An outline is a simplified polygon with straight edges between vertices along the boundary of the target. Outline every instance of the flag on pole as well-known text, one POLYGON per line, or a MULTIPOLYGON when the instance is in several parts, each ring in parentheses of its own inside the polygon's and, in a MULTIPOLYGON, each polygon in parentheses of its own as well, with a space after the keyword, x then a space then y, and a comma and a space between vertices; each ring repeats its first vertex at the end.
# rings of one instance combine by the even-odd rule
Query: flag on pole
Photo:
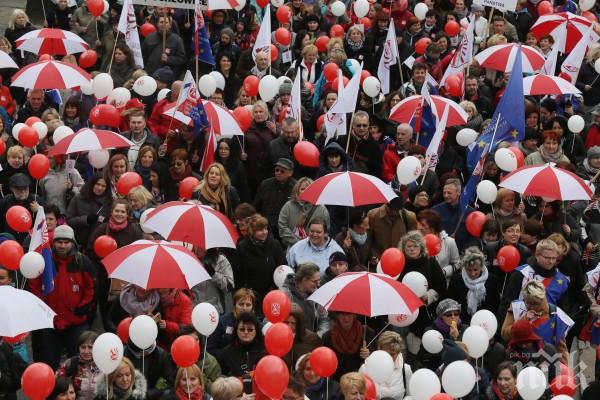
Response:
POLYGON ((564 38, 560 37, 557 42, 555 42, 550 53, 546 59, 545 63, 540 72, 540 73, 553 76, 555 75, 558 57, 559 49, 561 48, 563 39, 564 38))
POLYGON ((48 230, 44 209, 40 206, 37 213, 31 236, 29 247, 29 252, 34 251, 39 253, 43 256, 45 263, 45 267, 42 276, 42 292, 45 296, 51 293, 54 289, 54 279, 56 275, 56 269, 53 261, 51 247, 48 230))
POLYGON ((215 65, 215 61, 212 53, 207 31, 201 8, 201 0, 195 0, 195 23, 194 46, 194 52, 195 56, 198 60, 210 65, 215 65))
POLYGON ((200 97, 195 81, 191 72, 187 69, 179 95, 176 101, 175 106, 164 111, 163 114, 175 119, 187 125, 189 125, 192 120, 190 116, 191 111, 197 104, 200 97))
POLYGON ((449 106, 445 105, 443 113, 441 119, 437 125, 435 133, 431 139, 426 151, 426 162, 429 167, 429 169, 434 170, 437 165, 438 159, 438 155, 440 147, 444 134, 447 123, 449 106))
POLYGON ((135 11, 131 0, 124 0, 123 6, 118 25, 118 31, 124 34, 127 46, 131 49, 133 53, 135 64, 143 68, 144 66, 136 19, 135 11))
POLYGON ((561 75, 565 74, 569 76, 572 83, 576 81, 582 64, 589 44, 591 44, 592 34, 594 25, 592 24, 563 62, 561 69, 561 75))
POLYGON ((417 138, 417 144, 427 148, 429 145, 436 130, 436 119, 433 113, 432 107, 432 103, 429 91, 429 85, 425 84, 422 89, 421 96, 421 101, 418 105, 409 124, 412 126, 417 138))
POLYGON ((394 19, 390 19, 390 23, 383 49, 383 53, 378 66, 377 75, 381 84, 381 92, 386 96, 390 91, 390 72, 391 66, 397 64, 399 57, 395 30, 394 19))
POLYGON ((328 111, 325 116, 324 123, 327 132, 325 144, 326 144, 333 138, 342 135, 346 135, 347 130, 346 119, 346 111, 343 111, 342 99, 344 94, 343 77, 341 70, 338 70, 338 95, 336 101, 328 111))
POLYGON ((299 69, 298 69, 292 86, 290 102, 290 106, 288 110, 288 117, 294 118, 298 122, 299 128, 300 133, 299 140, 302 140, 303 136, 303 127, 301 117, 301 110, 302 106, 301 99, 301 86, 302 82, 301 73, 299 69))
POLYGON ((255 62, 256 60, 256 54, 260 52, 265 52, 269 55, 268 59, 270 64, 270 55, 271 37, 272 33, 271 31, 270 4, 268 4, 265 9, 264 17, 262 22, 252 51, 252 57, 255 62))
POLYGON ((459 45, 455 51, 453 57, 444 74, 440 82, 440 85, 444 85, 446 79, 450 76, 455 75, 467 68, 468 64, 472 62, 473 58, 474 32, 475 22, 475 18, 472 18, 459 45))
POLYGON ((217 139, 216 134, 211 127, 209 134, 202 158, 200 169, 201 172, 205 172, 211 164, 215 162, 215 152, 217 149, 217 139))

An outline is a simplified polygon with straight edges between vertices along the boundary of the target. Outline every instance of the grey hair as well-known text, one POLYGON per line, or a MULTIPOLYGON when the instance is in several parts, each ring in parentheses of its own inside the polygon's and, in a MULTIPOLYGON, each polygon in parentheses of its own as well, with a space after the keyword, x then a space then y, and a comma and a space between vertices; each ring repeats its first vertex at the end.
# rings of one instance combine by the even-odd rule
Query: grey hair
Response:
POLYGON ((401 239, 400 244, 400 248, 404 254, 407 242, 413 242, 417 244, 420 248, 422 256, 428 256, 428 252, 425 243, 424 236, 419 230, 413 230, 406 233, 401 239))
POLYGON ((466 268, 471 265, 475 262, 479 261, 482 267, 486 266, 485 265, 485 256, 481 250, 476 247, 470 247, 465 250, 461 263, 462 267, 466 268))
POLYGON ((11 15, 7 25, 9 29, 13 30, 14 28, 15 30, 15 25, 16 17, 20 15, 24 15, 26 23, 30 22, 28 15, 26 14, 24 10, 20 9, 15 9, 11 15))
POLYGON ((450 185, 454 186, 457 190, 459 192, 463 191, 462 190, 462 184, 460 180, 456 178, 450 178, 445 181, 444 186, 450 185))
POLYGON ((320 267, 314 263, 309 262, 303 263, 299 265, 295 273, 294 278, 297 283, 301 282, 303 279, 307 279, 313 276, 316 272, 320 272, 320 267))
POLYGON ((369 121, 369 117, 370 118, 368 113, 362 110, 360 110, 355 112, 354 116, 355 120, 357 117, 363 118, 367 118, 369 121))

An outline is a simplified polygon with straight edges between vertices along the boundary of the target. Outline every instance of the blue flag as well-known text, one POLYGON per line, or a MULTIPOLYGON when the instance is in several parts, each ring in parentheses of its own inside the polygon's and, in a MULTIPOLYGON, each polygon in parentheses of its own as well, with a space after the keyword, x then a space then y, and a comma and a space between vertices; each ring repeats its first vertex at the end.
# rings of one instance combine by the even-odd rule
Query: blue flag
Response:
POLYGON ((424 105, 421 111, 420 110, 421 116, 415 116, 411 119, 410 124, 413 128, 418 139, 416 143, 426 148, 428 148, 431 141, 436 130, 436 120, 434 116, 430 105, 424 105), (417 120, 420 118, 420 121, 417 120))
MULTIPOLYGON (((198 60, 210 65, 215 65, 215 60, 212 53, 211 48, 210 42, 208 36, 203 15, 201 10, 196 9, 195 30, 195 39, 193 44, 194 48, 195 55, 198 60)), ((197 0, 196 5, 200 4, 197 0)))
POLYGON ((193 129, 194 137, 197 138, 199 137, 202 131, 210 126, 206 113, 205 109, 202 103, 202 101, 198 101, 197 105, 192 108, 189 115, 192 119, 194 124, 193 129))

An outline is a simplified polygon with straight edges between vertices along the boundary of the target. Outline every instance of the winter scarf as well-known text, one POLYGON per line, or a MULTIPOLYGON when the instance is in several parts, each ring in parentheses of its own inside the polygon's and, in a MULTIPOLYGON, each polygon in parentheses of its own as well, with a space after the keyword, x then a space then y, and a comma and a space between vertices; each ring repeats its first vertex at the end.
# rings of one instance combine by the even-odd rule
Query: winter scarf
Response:
POLYGON ((361 40, 357 42, 353 42, 348 40, 347 43, 351 50, 355 51, 359 51, 363 46, 364 44, 364 40, 361 40))
POLYGON ((477 310, 478 306, 483 302, 486 296, 486 291, 485 284, 488 278, 488 272, 487 268, 483 265, 480 277, 473 280, 470 278, 468 276, 465 268, 462 269, 462 276, 464 283, 468 290, 467 295, 467 301, 468 311, 469 315, 473 315, 477 310))
POLYGON ((366 241, 368 236, 367 232, 365 232, 361 234, 355 232, 354 230, 350 229, 349 229, 352 240, 358 244, 360 246, 364 245, 366 241))
POLYGON ((586 159, 584 159, 582 164, 584 168, 590 175, 595 176, 596 173, 598 173, 599 169, 591 167, 591 165, 589 165, 589 161, 586 157, 586 159))
POLYGON ((227 210, 228 208, 226 192, 227 192, 227 186, 220 185, 216 189, 212 189, 204 180, 200 186, 200 192, 203 197, 210 203, 216 205, 223 204, 223 210, 227 210))
POLYGON ((359 321, 355 319, 353 324, 349 331, 344 331, 336 319, 333 323, 333 327, 331 330, 331 337, 334 350, 342 354, 353 355, 358 353, 362 345, 363 337, 363 328, 359 321))
POLYGON ((133 285, 129 285, 122 290, 119 298, 121 306, 129 315, 134 317, 140 315, 145 315, 149 312, 153 312, 160 303, 160 297, 158 292, 152 292, 145 300, 139 300, 135 294, 135 288, 133 285))
POLYGON ((204 399, 204 394, 202 386, 198 386, 193 392, 188 394, 183 388, 179 387, 176 390, 176 394, 179 399, 200 400, 204 399))
POLYGON ((498 400, 511 400, 515 399, 518 395, 518 392, 515 386, 511 394, 505 395, 501 392, 496 381, 492 381, 492 390, 493 392, 496 396, 498 400))
POLYGON ((112 215, 109 219, 108 224, 109 227, 111 231, 118 232, 124 230, 128 225, 128 220, 126 219, 121 223, 117 223, 114 219, 112 215))
MULTIPOLYGON (((433 321, 433 325, 435 326, 438 331, 444 335, 448 335, 450 331, 450 326, 443 322, 442 317, 441 315, 440 317, 439 317, 433 321)), ((457 322, 457 329, 460 331, 462 323, 460 319, 457 322)))
POLYGON ((560 161, 560 160, 563 155, 563 151, 564 150, 560 149, 556 152, 552 154, 546 152, 544 146, 540 146, 538 150, 538 151, 546 163, 547 162, 552 162, 556 163, 560 161))

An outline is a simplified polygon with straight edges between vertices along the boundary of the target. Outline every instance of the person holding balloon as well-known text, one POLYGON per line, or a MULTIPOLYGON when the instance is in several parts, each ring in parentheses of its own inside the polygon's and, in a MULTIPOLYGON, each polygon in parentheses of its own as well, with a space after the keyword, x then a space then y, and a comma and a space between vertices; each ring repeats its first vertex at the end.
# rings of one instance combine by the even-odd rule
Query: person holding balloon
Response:
POLYGON ((128 358, 123 357, 118 367, 111 373, 98 379, 95 391, 95 400, 146 400, 147 394, 147 384, 146 380, 140 371, 136 369, 128 358))
POLYGON ((58 369, 56 372, 57 377, 64 377, 71 381, 78 399, 83 400, 92 400, 94 396, 94 391, 97 381, 101 374, 101 371, 95 363, 92 355, 93 343, 99 335, 92 331, 85 331, 79 336, 78 340, 79 354, 66 360, 58 369))
MULTIPOLYGON (((70 198, 79 193, 85 181, 82 178, 77 169, 67 170, 65 160, 61 157, 57 156, 55 157, 49 157, 50 168, 43 178, 39 179, 39 183, 45 195, 45 202, 51 204, 55 204, 59 209, 61 213, 65 213, 70 198)), ((33 171, 33 165, 29 167, 36 175, 44 171, 33 171)))
POLYGON ((500 281, 504 281, 507 271, 502 270, 498 264, 498 254, 501 248, 505 246, 513 246, 518 252, 519 259, 518 260, 517 265, 523 265, 531 255, 531 253, 527 247, 519 242, 521 234, 522 219, 508 218, 503 220, 501 227, 500 225, 501 234, 501 238, 497 241, 487 244, 484 250, 484 254, 486 255, 487 265, 489 272, 497 277, 500 281))
POLYGON ((341 393, 339 383, 334 379, 328 379, 317 375, 311 365, 311 354, 308 353, 301 356, 296 365, 295 379, 305 385, 305 395, 311 400, 319 400, 324 399, 341 400, 341 393), (328 393, 329 397, 325 397, 328 393))
POLYGON ((445 276, 448 282, 455 272, 456 273, 460 271, 461 266, 459 252, 455 240, 444 231, 441 226, 441 219, 438 213, 432 210, 421 210, 417 216, 417 222, 419 231, 424 235, 430 234, 438 237, 441 242, 441 249, 435 257, 445 276))
POLYGON ((289 315, 284 322, 291 329, 294 339, 292 349, 288 354, 284 356, 284 360, 292 369, 302 357, 316 348, 321 345, 321 340, 319 336, 305 327, 304 322, 304 312, 302 308, 296 304, 292 303, 292 308, 289 315))

